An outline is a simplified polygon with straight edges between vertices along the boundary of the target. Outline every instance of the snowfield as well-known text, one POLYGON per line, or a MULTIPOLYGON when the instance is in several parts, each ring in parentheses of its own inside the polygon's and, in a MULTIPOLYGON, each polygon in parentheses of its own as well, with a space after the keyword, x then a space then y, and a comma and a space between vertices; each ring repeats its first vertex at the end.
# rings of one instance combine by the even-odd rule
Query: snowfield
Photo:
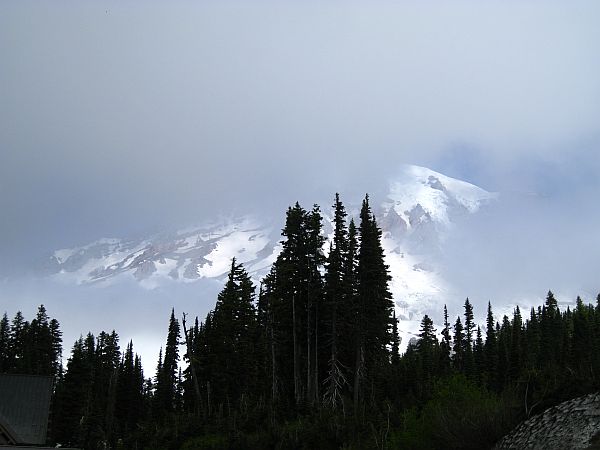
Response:
MULTIPOLYGON (((46 262, 46 268, 52 278, 66 284, 84 284, 104 285, 116 282, 124 277, 135 280, 145 289, 155 289, 171 282, 200 283, 204 280, 223 281, 229 269, 233 257, 242 262, 257 283, 267 272, 281 250, 279 230, 283 227, 283 211, 281 216, 268 222, 251 216, 221 218, 211 223, 183 228, 175 234, 154 236, 136 241, 128 241, 115 238, 101 239, 81 247, 56 250, 46 262)), ((476 213, 496 198, 497 194, 488 192, 472 184, 449 177, 424 167, 408 165, 402 167, 397 177, 389 183, 388 194, 379 205, 373 205, 383 236, 382 242, 392 277, 391 287, 402 337, 402 350, 416 336, 422 316, 439 310, 452 289, 452 285, 439 274, 438 259, 449 230, 456 225, 457 219, 476 213)), ((332 232, 330 210, 323 208, 325 234, 329 239, 332 232)), ((358 207, 342 198, 348 212, 358 211, 358 207)), ((325 199, 320 205, 329 205, 332 201, 325 199)))

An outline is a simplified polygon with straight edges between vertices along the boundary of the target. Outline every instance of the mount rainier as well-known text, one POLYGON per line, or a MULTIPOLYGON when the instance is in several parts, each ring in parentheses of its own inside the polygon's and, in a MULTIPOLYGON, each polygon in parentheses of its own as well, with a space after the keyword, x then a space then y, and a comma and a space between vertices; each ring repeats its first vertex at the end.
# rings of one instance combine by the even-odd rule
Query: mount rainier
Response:
MULTIPOLYGON (((205 280, 222 281, 228 271, 232 256, 243 264, 257 283, 266 274, 280 251, 280 231, 283 226, 284 214, 283 210, 278 220, 248 215, 222 218, 167 234, 160 234, 142 239, 132 240, 105 238, 80 247, 57 250, 43 262, 43 275, 63 283, 83 285, 92 284, 100 286, 114 283, 124 279, 135 280, 145 288, 152 289, 170 282, 187 283, 201 283, 205 280)), ((402 333, 406 338, 417 332, 422 314, 439 310, 452 286, 440 273, 438 262, 443 251, 443 244, 452 228, 459 225, 461 219, 475 213, 495 199, 496 195, 469 183, 452 178, 423 167, 408 165, 402 166, 398 176, 389 183, 386 198, 373 208, 383 233, 382 242, 392 278, 391 288, 402 333)), ((324 233, 330 238, 332 231, 331 198, 320 203, 324 219, 324 233)), ((358 205, 343 199, 349 216, 357 218, 358 205)))

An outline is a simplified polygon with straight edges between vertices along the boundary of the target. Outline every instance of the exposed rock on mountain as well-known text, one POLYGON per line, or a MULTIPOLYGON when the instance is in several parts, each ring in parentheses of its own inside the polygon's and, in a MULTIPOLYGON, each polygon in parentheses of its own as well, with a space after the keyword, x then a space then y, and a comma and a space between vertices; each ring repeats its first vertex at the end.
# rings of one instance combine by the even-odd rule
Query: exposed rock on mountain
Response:
MULTIPOLYGON (((169 234, 163 234, 136 240, 104 239, 76 248, 57 250, 44 261, 44 274, 64 283, 100 285, 114 283, 125 278, 132 278, 146 288, 154 288, 170 282, 200 282, 204 279, 222 280, 226 274, 232 257, 242 262, 255 281, 259 281, 268 271, 279 252, 284 212, 273 218, 243 216, 222 218, 202 225, 191 227, 169 234)), ((398 175, 389 185, 388 194, 377 210, 378 221, 383 231, 382 242, 392 277, 391 289, 397 306, 397 316, 403 319, 400 330, 405 342, 417 332, 422 315, 439 309, 452 285, 440 275, 439 257, 449 230, 457 224, 459 218, 475 213, 494 199, 495 195, 469 183, 451 178, 426 168, 408 165, 401 168, 398 175)), ((332 232, 330 210, 331 198, 326 197, 319 202, 324 215, 324 232, 329 238, 332 232)), ((343 199, 350 216, 356 217, 359 207, 351 202, 357 199, 343 199)))

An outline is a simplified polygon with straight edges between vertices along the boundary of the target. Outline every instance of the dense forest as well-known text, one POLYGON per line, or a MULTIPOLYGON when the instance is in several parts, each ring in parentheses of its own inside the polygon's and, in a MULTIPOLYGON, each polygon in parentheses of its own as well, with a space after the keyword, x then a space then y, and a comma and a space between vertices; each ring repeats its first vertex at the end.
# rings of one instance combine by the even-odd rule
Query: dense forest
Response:
POLYGON ((317 205, 307 211, 297 203, 287 211, 280 255, 258 287, 235 258, 213 310, 201 320, 172 312, 168 323, 167 338, 152 376, 146 375, 130 341, 122 352, 116 331, 83 336, 73 344, 66 366, 62 366, 61 334, 58 321, 49 318, 43 305, 30 323, 18 312, 12 321, 5 314, 0 324, 0 372, 43 374, 56 377, 49 430, 49 443, 91 449, 109 448, 148 449, 382 449, 489 448, 518 422, 556 403, 600 387, 600 294, 593 306, 577 298, 574 309, 560 310, 552 291, 548 293, 544 304, 523 313, 517 306, 511 317, 496 318, 489 303, 486 324, 477 324, 471 303, 467 298, 461 315, 451 322, 445 305, 443 329, 437 331, 428 315, 423 317, 418 338, 400 355, 398 327, 389 286, 390 276, 381 244, 381 232, 366 196, 362 204, 358 226, 348 216, 337 194, 333 207, 333 237, 327 243, 322 232, 323 217, 317 205))

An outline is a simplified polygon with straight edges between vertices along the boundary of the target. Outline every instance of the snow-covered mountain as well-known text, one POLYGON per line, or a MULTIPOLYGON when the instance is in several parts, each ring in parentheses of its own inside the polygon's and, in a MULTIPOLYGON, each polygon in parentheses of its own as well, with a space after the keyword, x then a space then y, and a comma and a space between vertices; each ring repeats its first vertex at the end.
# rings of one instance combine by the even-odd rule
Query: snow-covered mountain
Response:
POLYGON ((214 223, 184 229, 172 234, 161 234, 140 240, 102 239, 81 247, 57 250, 43 265, 46 273, 57 280, 79 284, 98 283, 112 283, 123 277, 132 277, 148 288, 155 287, 165 280, 176 280, 184 282, 223 277, 229 269, 231 258, 236 256, 257 279, 265 273, 278 255, 277 235, 270 226, 264 224, 249 216, 223 219, 214 223))
MULTIPOLYGON (((167 282, 201 282, 205 280, 223 280, 233 256, 243 263, 253 277, 257 281, 268 272, 280 249, 280 232, 285 217, 282 213, 278 218, 267 219, 248 216, 223 218, 199 226, 189 227, 171 234, 162 234, 139 240, 102 239, 81 247, 57 250, 43 263, 45 275, 62 282, 80 284, 109 284, 125 278, 134 279, 150 290, 167 282)), ((398 176, 390 182, 386 199, 373 209, 383 230, 383 244, 393 280, 391 286, 403 334, 408 337, 417 330, 422 314, 438 308, 451 287, 438 271, 438 261, 449 231, 460 222, 459 218, 474 214, 497 196, 472 184, 449 177, 423 167, 408 165, 402 167, 398 176)), ((324 232, 330 237, 332 230, 329 208, 322 207, 325 218, 324 232)), ((357 216, 358 206, 343 199, 351 216, 357 216)), ((326 199, 320 205, 331 205, 331 199, 326 199)))

